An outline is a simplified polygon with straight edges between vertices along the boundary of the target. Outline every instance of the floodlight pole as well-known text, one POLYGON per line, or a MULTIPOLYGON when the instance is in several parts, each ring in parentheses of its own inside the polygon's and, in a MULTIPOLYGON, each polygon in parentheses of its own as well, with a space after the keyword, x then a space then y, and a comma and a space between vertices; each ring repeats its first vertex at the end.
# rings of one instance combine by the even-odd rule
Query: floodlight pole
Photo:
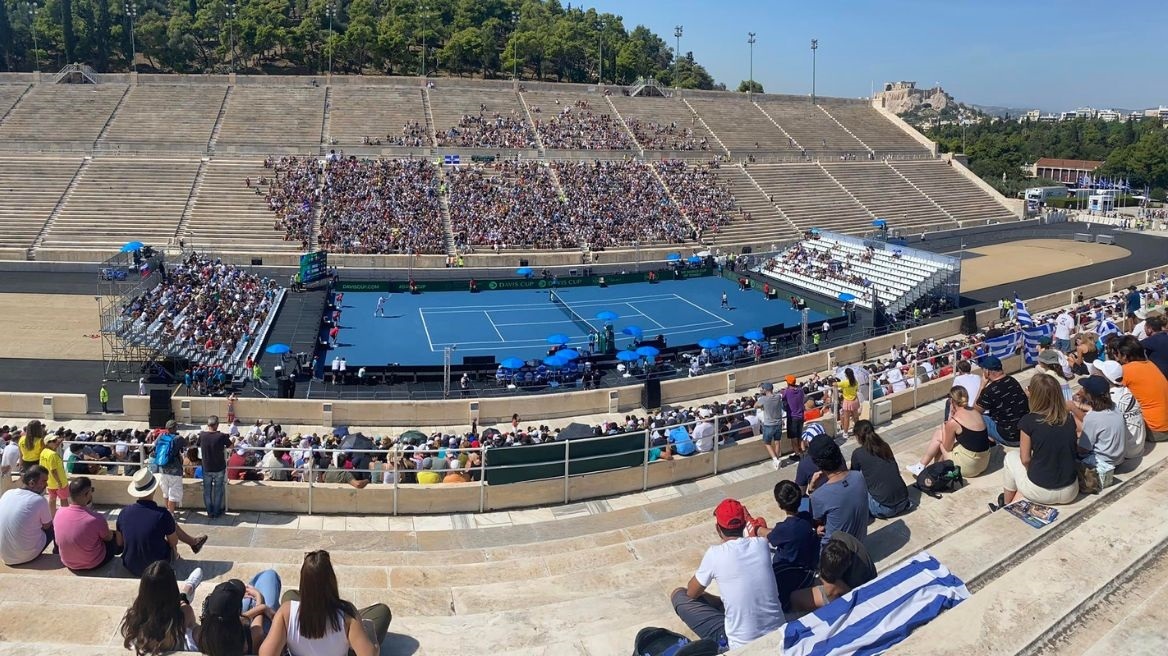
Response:
POLYGON ((424 80, 426 76, 425 63, 426 37, 426 21, 428 14, 428 7, 424 5, 421 7, 422 31, 421 67, 421 76, 424 80))
POLYGON ((336 13, 336 4, 330 1, 326 6, 325 9, 329 22, 329 38, 326 44, 328 51, 328 77, 331 79, 333 63, 333 19, 336 13))
MULTIPOLYGON (((675 71, 676 73, 677 63, 680 59, 681 54, 680 47, 680 39, 683 34, 683 25, 676 25, 674 31, 676 45, 675 50, 675 71)), ((677 77, 675 74, 674 81, 674 88, 678 87, 677 77)))
POLYGON ((518 12, 513 11, 511 14, 512 23, 513 27, 512 38, 513 75, 513 80, 517 80, 517 57, 516 53, 517 41, 515 34, 517 30, 519 16, 518 12))
POLYGON ((753 85, 753 48, 756 41, 756 33, 752 32, 748 32, 749 56, 749 68, 748 95, 748 99, 752 99, 753 85))
POLYGON ((39 8, 36 2, 30 2, 28 8, 28 13, 30 21, 30 25, 34 46, 34 55, 36 70, 40 71, 39 56, 39 48, 37 42, 37 35, 35 21, 39 8))
POLYGON ((229 25, 229 47, 230 71, 233 75, 235 72, 235 57, 234 34, 234 22, 237 15, 237 4, 233 1, 229 1, 225 6, 225 16, 229 25))
POLYGON ((811 49, 813 61, 811 102, 814 106, 816 102, 816 55, 818 48, 818 39, 811 39, 811 49))
POLYGON ((136 7, 134 2, 126 2, 124 5, 125 12, 130 22, 130 31, 132 52, 131 61, 132 71, 136 73, 136 54, 135 29, 136 7))

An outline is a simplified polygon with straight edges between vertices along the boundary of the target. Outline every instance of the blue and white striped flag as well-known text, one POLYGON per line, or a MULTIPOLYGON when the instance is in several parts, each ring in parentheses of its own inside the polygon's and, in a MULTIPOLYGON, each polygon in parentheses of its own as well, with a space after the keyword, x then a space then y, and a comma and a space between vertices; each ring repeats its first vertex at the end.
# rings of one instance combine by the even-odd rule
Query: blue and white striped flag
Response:
POLYGON ((988 350, 988 354, 1003 360, 1016 354, 1022 343, 1022 332, 1012 332, 1007 334, 985 340, 984 344, 988 350))
POLYGON ((1024 301, 1015 292, 1015 300, 1014 298, 1016 316, 1017 320, 1021 326, 1026 327, 1034 324, 1032 317, 1027 309, 1024 301))
POLYGON ((1105 319, 1100 321, 1098 328, 1098 333, 1100 340, 1105 339, 1108 335, 1120 333, 1121 332, 1118 326, 1110 319, 1105 319))
POLYGON ((1027 365, 1037 365, 1039 342, 1043 337, 1053 337, 1053 328, 1048 324, 1041 325, 1033 326, 1023 329, 1024 341, 1024 360, 1027 365))
POLYGON ((970 594, 964 583, 927 552, 921 552, 817 611, 784 625, 784 656, 795 656, 842 653, 864 655, 883 653, 903 640, 915 629, 929 622, 942 612, 969 598, 970 594))

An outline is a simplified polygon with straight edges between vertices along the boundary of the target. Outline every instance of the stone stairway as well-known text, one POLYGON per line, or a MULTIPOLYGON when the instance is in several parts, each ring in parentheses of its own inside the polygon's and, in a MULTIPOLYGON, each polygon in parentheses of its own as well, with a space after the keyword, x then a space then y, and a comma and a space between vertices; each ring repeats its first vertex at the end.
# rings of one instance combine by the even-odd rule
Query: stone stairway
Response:
POLYGON ((821 163, 817 162, 816 164, 820 170, 824 172, 832 181, 873 218, 877 218, 875 213, 874 213, 867 207, 845 186, 825 167, 821 163))
POLYGON ((36 250, 42 245, 54 222, 60 215, 62 210, 92 161, 92 157, 87 156, 82 161, 65 190, 59 198, 55 206, 28 250, 28 260, 35 260, 36 250))
POLYGON ((885 159, 883 163, 894 172, 902 179, 923 196, 940 211, 953 221, 960 224, 959 220, 943 206, 906 176, 894 167, 885 159))
POLYGON ((874 154, 876 152, 850 129, 842 123, 831 114, 821 105, 816 104, 815 107, 821 111, 825 115, 833 122, 846 132, 867 149, 870 153, 874 154))
MULTIPOLYGON (((638 142, 636 134, 630 128, 611 98, 612 97, 606 95, 604 98, 607 104, 612 111, 614 115, 620 123, 625 132, 629 135, 633 143, 637 145, 637 149, 643 158, 645 149, 643 145, 638 142)), ((663 186, 665 182, 661 181, 663 186)), ((659 180, 661 176, 657 176, 659 180)))
MULTIPOLYGON (((545 150, 541 137, 536 127, 536 123, 531 113, 530 108, 523 93, 517 93, 517 95, 535 139, 538 148, 542 155, 545 150)), ((553 177, 556 179, 556 183, 559 188, 559 181, 553 171, 553 177)))
MULTIPOLYGON (((437 145, 436 127, 431 105, 429 91, 424 86, 421 90, 424 113, 427 126, 427 130, 431 144, 437 145)), ((447 210, 447 217, 450 215, 447 210)))
POLYGON ((213 127, 212 132, 207 145, 207 152, 214 153, 216 143, 219 137, 227 109, 235 87, 229 85, 223 97, 221 105, 213 127))
POLYGON ((200 163, 193 182, 191 186, 189 195, 176 228, 172 244, 177 244, 180 239, 189 234, 189 223, 206 175, 209 164, 208 158, 203 158, 200 163))
POLYGON ((325 94, 323 104, 323 113, 322 118, 320 143, 324 145, 328 145, 333 143, 330 130, 331 126, 332 94, 332 87, 325 85, 325 94))
POLYGON ((445 166, 439 165, 437 168, 441 191, 439 195, 440 212, 442 217, 445 239, 446 253, 450 255, 457 255, 457 250, 454 242, 449 195, 450 179, 446 176, 445 166))
POLYGON ((690 103, 687 99, 682 98, 682 100, 692 113, 696 116, 698 121, 702 124, 703 128, 707 131, 723 150, 725 155, 730 156, 730 149, 724 144, 715 131, 711 129, 704 119, 690 103))
MULTIPOLYGON (((30 85, 24 85, 24 88, 14 95, 10 103, 5 101, 3 106, 4 110, 0 117, 0 126, 3 126, 5 122, 16 109, 34 86, 30 85)), ((7 98, 2 99, 7 101, 7 98)))
POLYGON ((130 91, 130 87, 126 86, 121 96, 110 113, 93 142, 92 147, 96 148, 106 134, 114 120, 114 118, 125 103, 130 91))
POLYGON ((752 101, 752 104, 788 139, 788 143, 796 148, 803 148, 803 146, 786 131, 759 103, 752 101))

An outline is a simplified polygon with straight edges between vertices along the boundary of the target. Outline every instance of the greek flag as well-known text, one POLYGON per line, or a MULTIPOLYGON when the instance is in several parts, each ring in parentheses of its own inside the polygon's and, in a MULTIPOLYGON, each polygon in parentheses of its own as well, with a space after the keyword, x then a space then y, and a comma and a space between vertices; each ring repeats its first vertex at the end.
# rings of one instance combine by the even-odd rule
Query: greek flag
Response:
POLYGON ((1043 337, 1052 337, 1053 331, 1052 327, 1046 323, 1038 326, 1033 326, 1023 329, 1024 343, 1024 360, 1027 365, 1037 365, 1039 342, 1043 337))
POLYGON ((1017 320, 1021 326, 1026 327, 1034 324, 1032 317, 1027 309, 1024 301, 1015 292, 1015 297, 1014 301, 1015 305, 1015 311, 1017 320))
POLYGON ((915 629, 928 623, 942 612, 969 598, 970 594, 964 583, 927 552, 922 552, 813 613, 784 625, 784 656, 794 656, 843 653, 861 655, 883 653, 905 639, 915 629))
POLYGON ((1121 332, 1118 326, 1110 319, 1104 319, 1099 323, 1098 332, 1100 340, 1105 339, 1108 335, 1120 333, 1121 332))
POLYGON ((1012 332, 1007 334, 985 340, 984 344, 988 350, 987 354, 998 358, 1003 359, 1013 356, 1018 350, 1022 343, 1022 332, 1012 332))

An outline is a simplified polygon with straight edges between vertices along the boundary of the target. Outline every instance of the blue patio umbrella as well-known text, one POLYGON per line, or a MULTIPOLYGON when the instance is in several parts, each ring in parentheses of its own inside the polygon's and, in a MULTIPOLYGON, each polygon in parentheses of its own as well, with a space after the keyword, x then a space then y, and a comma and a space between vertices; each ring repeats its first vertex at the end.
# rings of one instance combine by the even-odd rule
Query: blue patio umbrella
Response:
POLYGON ((704 259, 696 255, 693 255, 686 259, 688 263, 695 264, 700 264, 704 259))
POLYGON ((533 274, 533 269, 529 267, 521 267, 516 270, 516 275, 523 276, 528 276, 533 274))
POLYGON ((727 335, 718 338, 717 342, 721 345, 726 346, 734 346, 738 344, 740 340, 734 336, 727 335))
POLYGON ((621 332, 626 335, 638 338, 642 336, 644 331, 641 327, 634 325, 630 325, 623 328, 621 332))
POLYGON ((265 352, 270 354, 281 355, 289 353, 292 349, 288 345, 280 343, 275 343, 268 346, 265 350, 265 352))
POLYGON ((132 241, 125 244, 120 250, 121 253, 125 253, 137 251, 142 249, 145 245, 140 241, 132 241))
POLYGON ((856 300, 856 297, 852 294, 846 292, 838 294, 838 300, 845 302, 850 302, 856 300))
POLYGON ((666 261, 677 261, 681 259, 680 253, 676 252, 671 252, 666 255, 666 261))
POLYGON ((569 361, 575 360, 579 358, 581 354, 577 350, 569 348, 558 350, 555 355, 569 361))
POLYGON ((719 342, 715 339, 711 338, 703 338, 697 342, 698 346, 705 349, 715 348, 719 346, 719 342))
POLYGON ((567 364, 567 360, 564 359, 557 354, 552 356, 545 357, 543 360, 543 364, 555 368, 561 367, 567 364))
POLYGON ((765 339, 765 334, 758 330, 752 330, 744 333, 744 337, 749 340, 754 340, 756 341, 765 339))
POLYGON ((500 363, 503 368, 514 370, 520 369, 526 365, 525 361, 516 357, 508 357, 500 363))
POLYGON ((556 333, 547 337, 546 341, 550 344, 557 345, 567 344, 570 340, 570 337, 565 334, 561 333, 556 333))
POLYGON ((603 321, 613 321, 619 318, 618 314, 612 311, 604 310, 605 311, 598 312, 595 316, 596 319, 603 321))
POLYGON ((635 352, 640 355, 646 357, 656 357, 661 352, 656 347, 650 346, 642 346, 637 348, 635 352))
POLYGON ((641 356, 636 353, 637 352, 626 350, 622 350, 616 354, 617 359, 623 362, 630 362, 634 361, 639 360, 641 356))
POLYGON ((883 228, 887 226, 886 220, 882 218, 876 218, 872 223, 872 225, 879 228, 883 228))

